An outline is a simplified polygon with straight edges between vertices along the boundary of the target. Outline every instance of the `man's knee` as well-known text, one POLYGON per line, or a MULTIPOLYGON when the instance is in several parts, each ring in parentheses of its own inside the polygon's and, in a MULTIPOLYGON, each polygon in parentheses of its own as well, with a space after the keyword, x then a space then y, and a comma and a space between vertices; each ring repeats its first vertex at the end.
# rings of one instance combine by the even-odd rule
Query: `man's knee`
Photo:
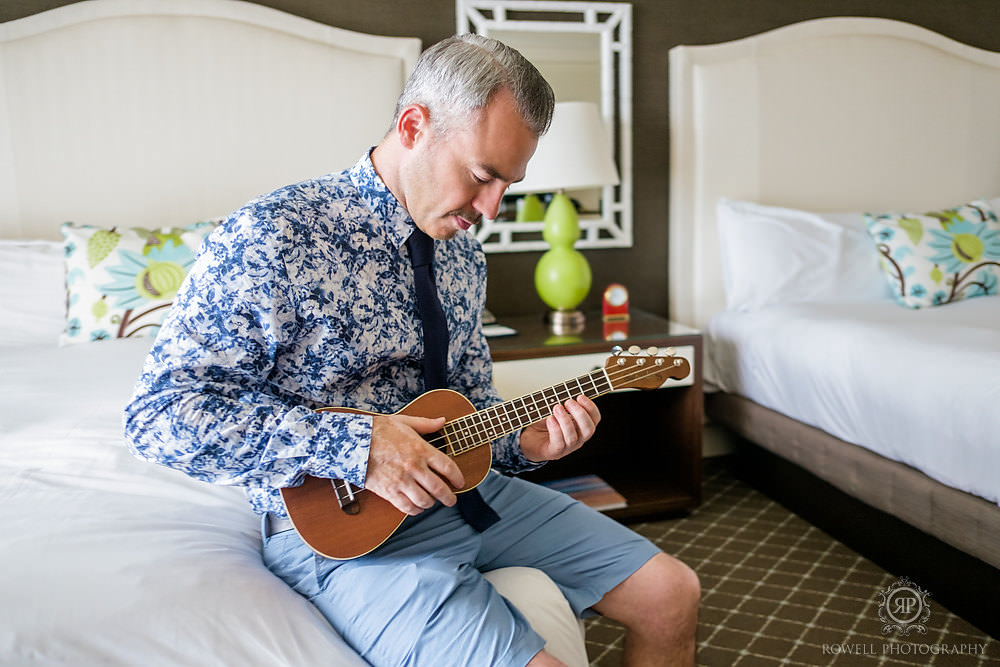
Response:
POLYGON ((550 654, 543 650, 535 655, 528 663, 525 667, 567 667, 565 664, 550 654))
POLYGON ((679 596, 686 601, 697 604, 700 599, 701 593, 700 581, 695 571, 681 561, 672 558, 673 563, 672 576, 673 582, 679 596))
POLYGON ((631 576, 607 595, 596 607, 598 611, 631 627, 637 628, 648 628, 654 632, 666 627, 677 629, 679 625, 686 625, 696 621, 701 592, 700 582, 695 572, 684 563, 664 553, 658 553, 631 576))
POLYGON ((688 614, 696 610, 700 600, 701 592, 700 580, 694 570, 679 560, 665 554, 660 554, 647 564, 656 569, 645 580, 644 585, 652 599, 647 602, 656 608, 673 610, 674 614, 688 614))

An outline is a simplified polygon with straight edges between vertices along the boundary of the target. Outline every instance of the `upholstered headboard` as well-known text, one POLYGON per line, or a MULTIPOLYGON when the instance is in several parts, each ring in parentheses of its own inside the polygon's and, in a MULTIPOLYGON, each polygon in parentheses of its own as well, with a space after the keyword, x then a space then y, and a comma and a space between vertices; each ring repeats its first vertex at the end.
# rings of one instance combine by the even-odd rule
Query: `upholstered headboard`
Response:
POLYGON ((670 51, 670 139, 671 143, 669 293, 671 318, 701 328, 725 303, 720 269, 715 207, 719 196, 824 212, 857 212, 869 210, 930 210, 1000 193, 1000 54, 966 46, 922 28, 891 20, 863 18, 832 18, 803 22, 746 39, 717 45, 676 47, 670 51))
POLYGON ((179 225, 226 214, 249 199, 281 185, 347 167, 387 131, 395 101, 420 52, 419 39, 372 36, 339 29, 239 0, 87 0, 0 25, 0 238, 57 238, 59 224, 66 220, 101 225, 179 225))

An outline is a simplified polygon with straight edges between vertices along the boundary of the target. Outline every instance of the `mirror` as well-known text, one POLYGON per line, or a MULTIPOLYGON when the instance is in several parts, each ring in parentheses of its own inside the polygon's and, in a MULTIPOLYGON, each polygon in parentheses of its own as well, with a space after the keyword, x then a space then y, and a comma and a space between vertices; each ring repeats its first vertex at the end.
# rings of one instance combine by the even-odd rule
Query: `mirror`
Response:
MULTIPOLYGON (((575 244, 578 249, 632 247, 632 211, 631 4, 615 2, 549 2, 529 0, 457 0, 456 13, 459 33, 472 32, 497 38, 515 48, 534 64, 553 87, 557 102, 588 101, 598 105, 613 148, 620 181, 619 185, 568 193, 580 206, 581 239, 575 244)), ((517 196, 507 195, 497 220, 485 220, 476 234, 486 252, 507 252, 545 250, 549 247, 541 236, 542 222, 515 222, 517 196)))

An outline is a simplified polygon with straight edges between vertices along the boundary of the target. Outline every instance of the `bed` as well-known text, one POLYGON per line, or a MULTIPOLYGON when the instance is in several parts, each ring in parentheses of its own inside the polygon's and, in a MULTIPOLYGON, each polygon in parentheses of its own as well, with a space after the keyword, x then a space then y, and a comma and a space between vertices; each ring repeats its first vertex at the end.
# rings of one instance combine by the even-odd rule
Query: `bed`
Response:
MULTIPOLYGON (((255 196, 291 182, 349 166, 387 130, 397 94, 421 50, 419 39, 354 33, 236 0, 96 0, 74 4, 0 25, 0 426, 1 563, 0 664, 133 664, 364 665, 309 604, 268 572, 260 562, 260 526, 239 489, 211 486, 131 457, 122 440, 121 413, 179 276, 216 220, 255 196)), ((552 583, 538 570, 512 568, 487 575, 547 639, 549 650, 570 665, 586 665, 582 627, 552 583)))
POLYGON ((1000 308, 996 280, 1000 248, 1000 124, 1000 54, 969 47, 918 26, 887 19, 840 17, 804 22, 725 44, 675 47, 670 53, 670 310, 672 319, 703 329, 706 337, 706 380, 716 389, 705 396, 707 417, 867 504, 902 520, 993 568, 1000 568, 1000 382, 1000 308))

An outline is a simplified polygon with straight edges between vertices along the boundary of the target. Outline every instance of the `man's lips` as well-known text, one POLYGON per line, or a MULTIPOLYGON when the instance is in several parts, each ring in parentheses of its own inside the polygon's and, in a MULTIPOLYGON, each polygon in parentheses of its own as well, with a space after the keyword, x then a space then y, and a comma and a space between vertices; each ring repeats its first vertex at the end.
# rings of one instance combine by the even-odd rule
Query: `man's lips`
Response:
POLYGON ((457 223, 460 228, 465 231, 469 230, 472 226, 478 223, 478 218, 472 221, 468 220, 460 215, 455 215, 453 216, 457 223))

